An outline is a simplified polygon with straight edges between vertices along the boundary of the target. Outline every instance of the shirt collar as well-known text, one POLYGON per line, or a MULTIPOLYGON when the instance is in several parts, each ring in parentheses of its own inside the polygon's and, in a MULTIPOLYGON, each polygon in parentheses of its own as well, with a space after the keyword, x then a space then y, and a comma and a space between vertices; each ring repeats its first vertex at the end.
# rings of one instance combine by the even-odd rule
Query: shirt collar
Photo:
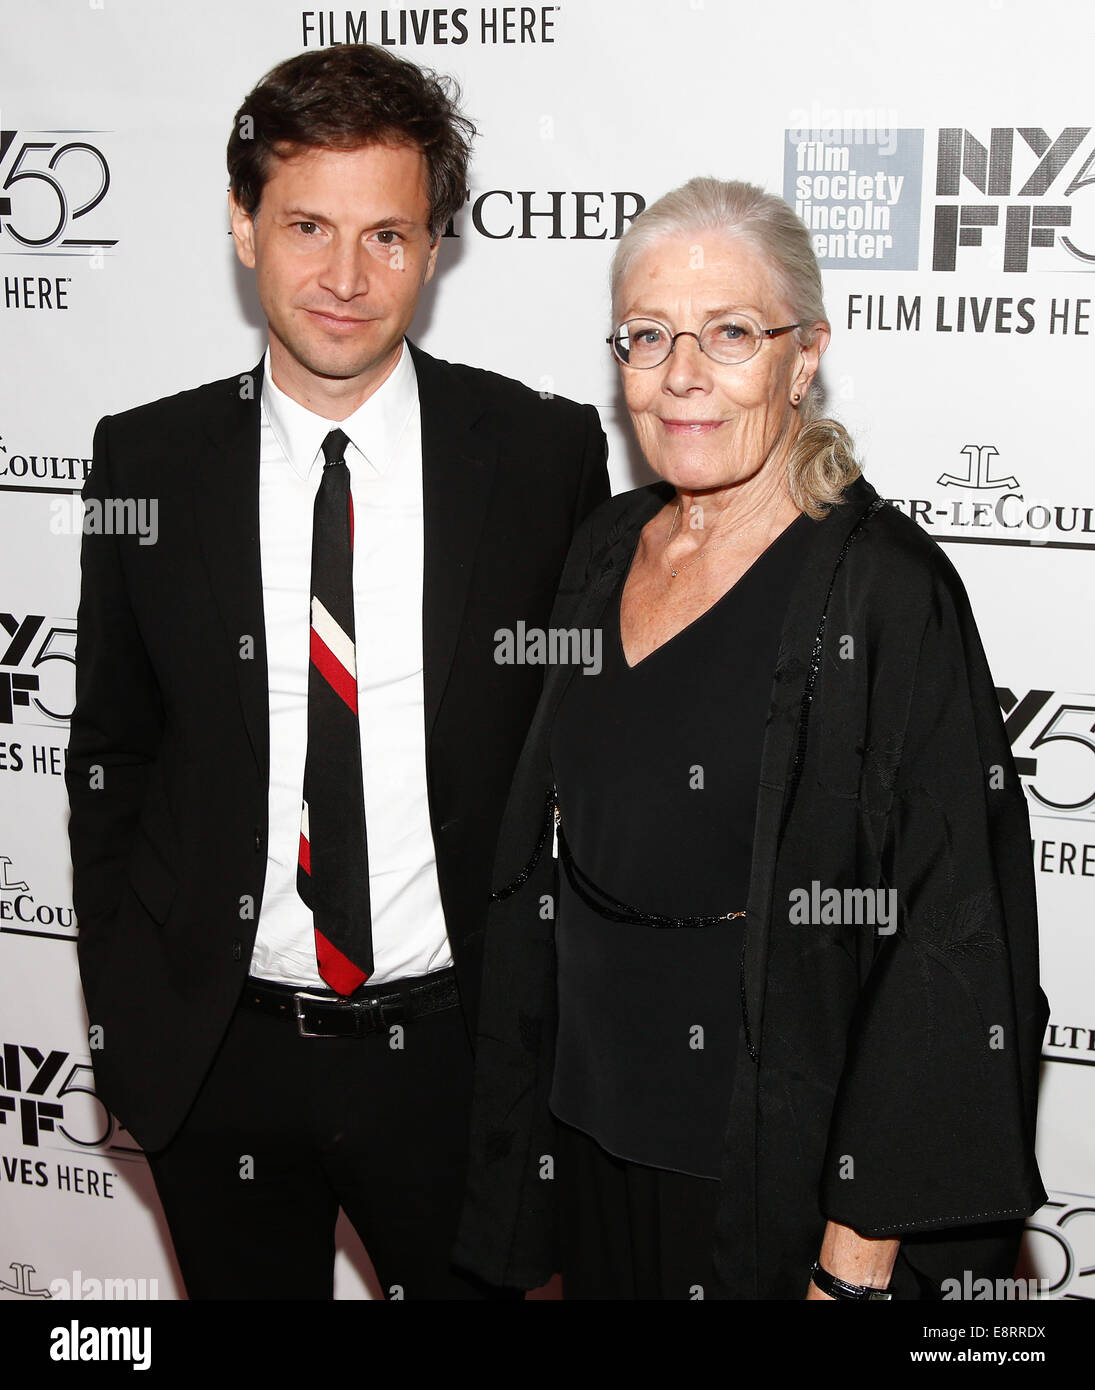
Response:
POLYGON ((306 478, 321 456, 321 446, 328 433, 335 428, 342 429, 352 443, 345 459, 352 472, 359 470, 377 477, 390 473, 398 458, 398 444, 412 412, 418 405, 417 379, 411 355, 404 342, 399 361, 386 379, 353 414, 338 423, 317 415, 284 393, 273 381, 268 346, 263 361, 262 407, 267 420, 289 464, 301 478, 306 478))

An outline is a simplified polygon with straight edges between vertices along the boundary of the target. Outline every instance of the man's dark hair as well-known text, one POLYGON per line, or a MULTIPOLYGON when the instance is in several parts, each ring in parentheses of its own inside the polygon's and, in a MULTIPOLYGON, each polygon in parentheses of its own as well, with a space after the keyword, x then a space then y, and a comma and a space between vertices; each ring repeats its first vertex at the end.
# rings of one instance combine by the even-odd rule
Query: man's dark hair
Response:
POLYGON ((226 152, 231 191, 240 207, 253 217, 271 171, 271 157, 288 157, 310 147, 349 150, 372 144, 410 145, 421 149, 428 163, 429 235, 433 242, 466 199, 468 159, 476 127, 456 109, 460 91, 455 80, 421 68, 385 49, 363 43, 308 51, 280 63, 263 77, 238 109, 226 152))

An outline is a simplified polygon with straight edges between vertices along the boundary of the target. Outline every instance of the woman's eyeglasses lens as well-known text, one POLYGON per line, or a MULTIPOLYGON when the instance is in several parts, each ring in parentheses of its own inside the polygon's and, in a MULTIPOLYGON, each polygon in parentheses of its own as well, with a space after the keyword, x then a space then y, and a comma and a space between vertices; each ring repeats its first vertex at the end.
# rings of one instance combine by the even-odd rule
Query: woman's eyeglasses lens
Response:
MULTIPOLYGON (((727 364, 737 364, 749 360, 759 349, 763 336, 760 326, 748 316, 727 312, 709 320, 701 329, 699 340, 702 351, 713 360, 727 364)), ((670 354, 673 338, 666 326, 651 319, 632 319, 621 325, 611 339, 614 353, 623 364, 642 369, 660 365, 670 354)))

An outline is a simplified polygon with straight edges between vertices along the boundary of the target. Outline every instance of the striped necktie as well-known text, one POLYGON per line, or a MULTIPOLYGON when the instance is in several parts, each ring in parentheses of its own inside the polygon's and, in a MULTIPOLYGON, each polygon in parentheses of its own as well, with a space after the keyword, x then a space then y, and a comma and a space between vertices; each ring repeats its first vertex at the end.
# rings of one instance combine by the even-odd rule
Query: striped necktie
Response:
POLYGON ((324 470, 314 504, 312 548, 310 654, 308 686, 307 741, 297 882, 298 892, 313 914, 317 963, 320 975, 337 992, 347 996, 373 972, 369 878, 358 707, 353 598, 353 511, 349 471, 344 458, 348 437, 336 428, 323 440, 324 470))

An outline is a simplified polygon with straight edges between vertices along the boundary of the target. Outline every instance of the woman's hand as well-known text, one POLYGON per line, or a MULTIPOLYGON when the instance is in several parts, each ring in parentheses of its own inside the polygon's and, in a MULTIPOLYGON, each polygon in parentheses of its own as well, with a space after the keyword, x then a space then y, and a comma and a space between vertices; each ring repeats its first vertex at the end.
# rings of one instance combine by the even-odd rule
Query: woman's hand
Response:
MULTIPOLYGON (((848 1283, 882 1289, 888 1286, 900 1244, 900 1240, 891 1238, 873 1239, 863 1237, 850 1228, 829 1220, 827 1224, 819 1258, 820 1265, 826 1272, 848 1283)), ((837 1301, 820 1291, 810 1279, 806 1295, 808 1301, 837 1301)))

